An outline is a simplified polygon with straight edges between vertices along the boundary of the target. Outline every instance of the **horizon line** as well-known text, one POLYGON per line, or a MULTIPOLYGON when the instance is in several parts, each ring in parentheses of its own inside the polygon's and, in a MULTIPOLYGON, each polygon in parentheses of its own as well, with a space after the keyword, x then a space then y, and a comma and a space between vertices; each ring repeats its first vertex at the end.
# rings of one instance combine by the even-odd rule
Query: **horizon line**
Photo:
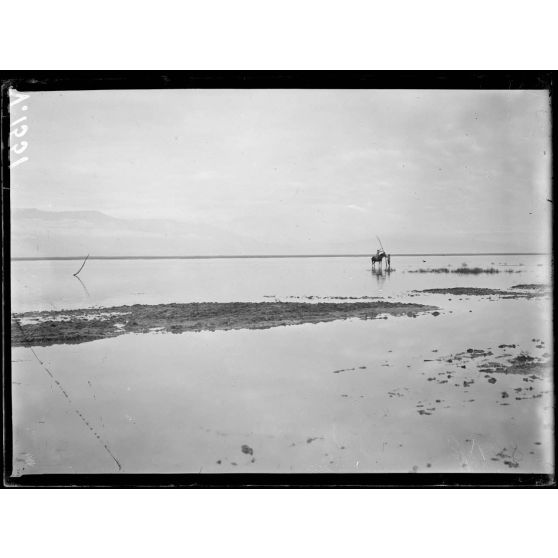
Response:
MULTIPOLYGON (((248 255, 193 255, 139 256, 89 256, 88 259, 93 260, 128 260, 153 259, 157 260, 178 259, 253 259, 308 258, 337 258, 360 257, 371 257, 374 253, 358 253, 354 254, 270 254, 248 255)), ((389 255, 393 257, 428 256, 428 257, 439 256, 498 256, 521 255, 552 255, 546 252, 441 252, 439 253, 394 253, 389 255)), ((82 260, 86 256, 56 256, 30 257, 10 257, 11 261, 32 261, 65 260, 82 260)))

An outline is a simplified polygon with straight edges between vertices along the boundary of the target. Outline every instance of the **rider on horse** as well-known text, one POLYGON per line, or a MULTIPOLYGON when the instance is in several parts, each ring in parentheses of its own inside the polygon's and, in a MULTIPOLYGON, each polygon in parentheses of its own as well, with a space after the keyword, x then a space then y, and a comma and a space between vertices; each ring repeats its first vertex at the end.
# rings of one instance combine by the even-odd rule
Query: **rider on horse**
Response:
POLYGON ((378 249, 376 253, 376 255, 371 258, 372 266, 374 268, 376 262, 380 262, 379 263, 381 267, 382 259, 386 257, 386 254, 384 250, 380 250, 378 249))

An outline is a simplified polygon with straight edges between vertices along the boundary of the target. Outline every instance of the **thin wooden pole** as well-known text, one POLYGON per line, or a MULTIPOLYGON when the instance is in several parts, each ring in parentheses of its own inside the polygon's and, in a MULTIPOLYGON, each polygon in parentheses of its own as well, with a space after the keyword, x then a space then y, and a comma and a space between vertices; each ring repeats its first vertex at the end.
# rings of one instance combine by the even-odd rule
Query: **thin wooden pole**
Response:
POLYGON ((89 253, 84 260, 81 266, 77 272, 73 274, 76 278, 79 273, 80 273, 84 266, 89 256, 89 253))

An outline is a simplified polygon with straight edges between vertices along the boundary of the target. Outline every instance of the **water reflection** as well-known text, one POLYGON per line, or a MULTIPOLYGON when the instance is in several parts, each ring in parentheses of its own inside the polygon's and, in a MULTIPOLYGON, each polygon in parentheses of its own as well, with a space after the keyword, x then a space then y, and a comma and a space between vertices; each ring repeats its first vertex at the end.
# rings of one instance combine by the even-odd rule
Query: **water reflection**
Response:
POLYGON ((388 278, 389 277, 391 273, 391 269, 387 268, 384 269, 380 268, 374 269, 376 268, 372 268, 371 272, 372 276, 376 278, 378 286, 381 288, 384 284, 387 277, 388 278))
POLYGON ((78 280, 82 287, 87 297, 87 298, 91 298, 90 294, 84 282, 76 275, 73 276, 78 280))

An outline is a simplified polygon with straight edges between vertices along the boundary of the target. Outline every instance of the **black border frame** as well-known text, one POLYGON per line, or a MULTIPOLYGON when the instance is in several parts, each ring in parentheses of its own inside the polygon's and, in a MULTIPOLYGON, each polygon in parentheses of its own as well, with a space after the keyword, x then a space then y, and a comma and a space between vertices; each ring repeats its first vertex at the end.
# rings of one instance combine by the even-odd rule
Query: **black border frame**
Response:
MULTIPOLYGON (((335 474, 119 474, 28 475, 12 478, 11 338, 10 259, 10 186, 8 144, 10 127, 8 89, 14 86, 20 92, 34 91, 81 90, 214 88, 351 89, 462 89, 477 90, 500 89, 548 89, 551 100, 552 148, 556 146, 556 124, 554 71, 45 71, 11 71, 0 74, 0 101, 2 237, 2 309, 3 341, 2 360, 3 373, 2 396, 3 422, 2 434, 3 450, 2 470, 4 487, 15 488, 39 487, 78 488, 315 488, 402 488, 406 487, 459 488, 481 487, 556 488, 556 475, 518 473, 490 474, 471 473, 459 474, 450 473, 382 474, 367 473, 335 474)), ((556 174, 556 158, 552 157, 552 187, 556 174)), ((557 386, 554 380, 554 401, 557 401, 557 386)), ((556 429, 554 433, 556 468, 556 429)), ((556 406, 553 420, 556 427, 556 406)), ((554 217, 551 226, 554 234, 554 217)))

